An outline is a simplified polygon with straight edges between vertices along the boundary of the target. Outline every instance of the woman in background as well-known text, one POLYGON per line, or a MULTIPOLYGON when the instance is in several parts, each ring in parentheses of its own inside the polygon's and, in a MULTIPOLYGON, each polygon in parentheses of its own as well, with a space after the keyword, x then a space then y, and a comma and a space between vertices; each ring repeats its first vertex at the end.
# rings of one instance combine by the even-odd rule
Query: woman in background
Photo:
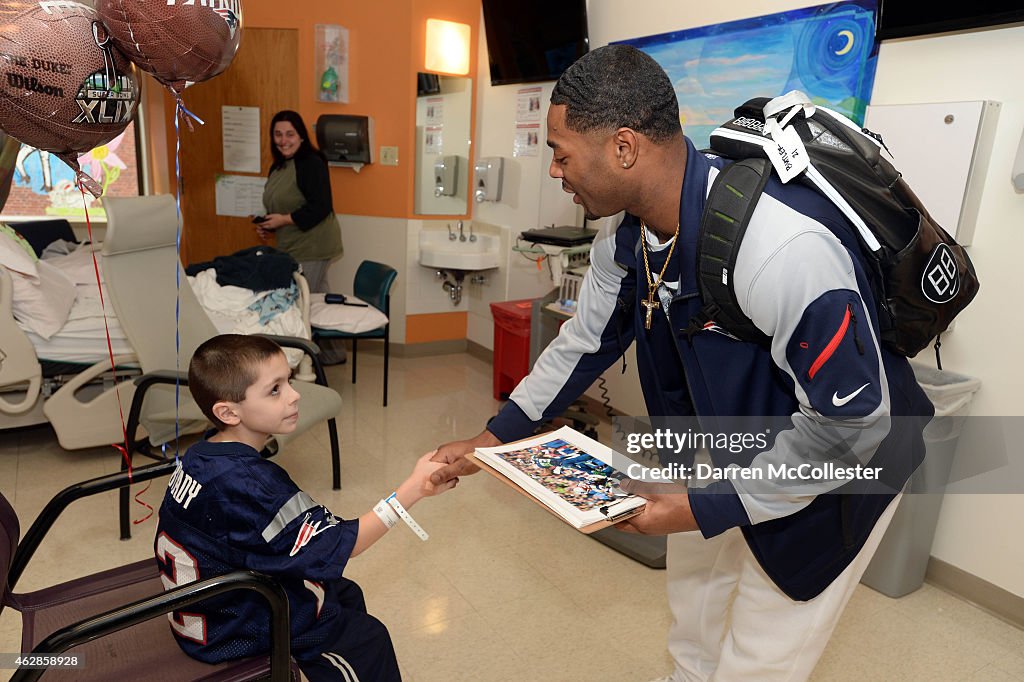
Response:
MULTIPOLYGON (((283 110, 273 116, 270 127, 272 163, 262 197, 266 214, 256 227, 259 238, 266 240, 274 233, 277 238, 277 247, 292 256, 301 266, 311 292, 328 292, 327 271, 331 260, 344 254, 340 230, 334 211, 329 174, 326 159, 312 144, 301 116, 294 111, 283 110)), ((326 364, 337 364, 345 361, 344 346, 332 344, 330 348, 322 346, 321 360, 326 364)))

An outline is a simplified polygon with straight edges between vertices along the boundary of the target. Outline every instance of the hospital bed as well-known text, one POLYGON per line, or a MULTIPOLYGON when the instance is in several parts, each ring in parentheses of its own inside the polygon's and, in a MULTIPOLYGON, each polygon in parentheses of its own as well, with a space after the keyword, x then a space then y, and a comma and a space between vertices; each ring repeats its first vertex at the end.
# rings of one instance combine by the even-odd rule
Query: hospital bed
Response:
MULTIPOLYGON (((76 286, 77 294, 65 324, 48 339, 14 318, 13 274, 0 264, 0 430, 50 422, 62 447, 69 450, 109 445, 123 440, 121 416, 130 406, 135 387, 132 381, 139 374, 138 359, 106 298, 106 316, 100 305, 90 247, 86 246, 68 255, 45 260, 58 266, 76 286), (111 372, 111 350, 117 370, 111 372)), ((304 278, 295 272, 297 302, 262 326, 257 312, 247 310, 249 304, 261 296, 254 291, 218 286, 212 269, 189 280, 218 332, 263 333, 310 338, 308 289, 304 278), (234 311, 227 307, 229 303, 238 307, 234 311)), ((54 221, 45 222, 42 239, 34 232, 32 223, 18 225, 18 229, 40 252, 51 238, 72 240, 74 236, 65 220, 66 231, 52 228, 54 221)), ((298 365, 302 351, 289 351, 292 365, 298 365)), ((167 286, 174 288, 173 270, 166 277, 167 286)))

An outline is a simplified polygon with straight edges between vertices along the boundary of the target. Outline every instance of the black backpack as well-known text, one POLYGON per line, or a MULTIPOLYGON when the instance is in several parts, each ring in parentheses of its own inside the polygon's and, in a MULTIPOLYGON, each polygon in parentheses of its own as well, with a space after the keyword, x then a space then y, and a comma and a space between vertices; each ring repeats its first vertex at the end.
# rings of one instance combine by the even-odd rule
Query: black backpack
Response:
POLYGON ((835 112, 811 105, 806 95, 795 90, 779 98, 753 98, 735 111, 735 117, 712 132, 709 153, 736 160, 719 173, 708 195, 698 241, 698 278, 703 304, 702 314, 690 323, 691 334, 712 320, 739 339, 765 344, 770 341, 741 310, 731 283, 739 247, 757 202, 773 169, 787 182, 792 179, 814 187, 839 207, 855 227, 877 304, 883 345, 900 354, 912 358, 934 339, 938 359, 939 336, 976 295, 979 284, 974 268, 963 247, 935 222, 892 164, 883 155, 882 138, 835 112))

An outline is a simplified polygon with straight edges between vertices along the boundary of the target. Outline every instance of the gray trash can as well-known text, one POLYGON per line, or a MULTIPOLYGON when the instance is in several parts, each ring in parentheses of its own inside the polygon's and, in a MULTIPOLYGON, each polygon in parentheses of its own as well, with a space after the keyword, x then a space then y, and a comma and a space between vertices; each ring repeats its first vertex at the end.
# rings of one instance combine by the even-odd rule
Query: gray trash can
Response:
POLYGON ((923 584, 944 493, 922 491, 941 491, 948 480, 960 433, 974 394, 980 386, 980 379, 949 371, 911 363, 918 381, 935 407, 935 417, 926 428, 923 434, 927 450, 925 460, 913 476, 891 522, 871 562, 861 579, 862 583, 888 596, 897 598, 915 591, 923 584))

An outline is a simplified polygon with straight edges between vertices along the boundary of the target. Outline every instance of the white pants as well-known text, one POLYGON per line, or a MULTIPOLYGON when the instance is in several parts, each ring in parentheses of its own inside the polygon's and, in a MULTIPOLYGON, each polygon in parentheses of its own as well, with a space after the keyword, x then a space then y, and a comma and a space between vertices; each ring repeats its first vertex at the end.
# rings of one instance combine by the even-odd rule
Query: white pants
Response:
POLYGON ((707 541, 698 531, 669 535, 667 550, 667 582, 669 602, 675 621, 669 632, 668 650, 676 662, 672 682, 719 680, 725 682, 807 680, 827 644, 839 618, 881 540, 902 495, 898 496, 889 504, 857 556, 838 578, 816 598, 805 602, 791 600, 771 581, 750 551, 740 530, 735 527, 707 541))

